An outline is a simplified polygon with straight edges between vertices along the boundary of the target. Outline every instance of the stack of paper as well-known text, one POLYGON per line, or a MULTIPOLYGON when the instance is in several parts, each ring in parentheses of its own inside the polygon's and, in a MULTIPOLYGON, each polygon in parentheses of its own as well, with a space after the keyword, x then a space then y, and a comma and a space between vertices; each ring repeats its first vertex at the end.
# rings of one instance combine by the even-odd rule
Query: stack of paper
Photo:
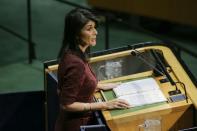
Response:
POLYGON ((117 97, 117 98, 126 100, 132 106, 130 107, 140 106, 148 104, 150 104, 167 101, 166 97, 163 95, 162 91, 161 91, 159 86, 155 80, 156 79, 149 77, 151 78, 148 78, 137 80, 127 82, 123 83, 117 87, 113 89, 114 92, 117 97))

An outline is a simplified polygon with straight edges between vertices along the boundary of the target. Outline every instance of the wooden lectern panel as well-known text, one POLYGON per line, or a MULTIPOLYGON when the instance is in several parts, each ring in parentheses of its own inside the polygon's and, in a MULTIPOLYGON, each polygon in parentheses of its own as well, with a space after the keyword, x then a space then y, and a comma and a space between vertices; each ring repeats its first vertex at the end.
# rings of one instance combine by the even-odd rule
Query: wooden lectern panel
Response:
MULTIPOLYGON (((187 74, 173 53, 169 48, 162 46, 152 46, 148 47, 140 48, 137 50, 141 51, 151 49, 157 49, 163 52, 164 57, 167 62, 170 66, 172 70, 169 71, 169 74, 175 82, 180 81, 185 83, 186 90, 188 95, 188 99, 183 101, 173 102, 167 101, 169 102, 160 103, 144 106, 127 109, 117 110, 107 110, 102 112, 107 124, 112 131, 133 131, 144 130, 143 124, 148 120, 156 120, 160 122, 160 126, 159 128, 163 131, 171 130, 175 130, 192 127, 193 121, 193 106, 197 107, 197 95, 197 90, 195 86, 192 82, 187 74)), ((152 71, 149 71, 116 78, 105 80, 99 81, 102 83, 112 82, 116 82, 131 79, 150 76, 152 75, 152 71)), ((91 59, 91 64, 104 60, 106 61, 111 59, 124 57, 130 54, 131 50, 125 51, 107 55, 96 57, 91 59)), ((113 91, 102 91, 95 94, 95 98, 107 101, 116 98, 111 92, 113 91)), ((161 89, 166 98, 169 98, 169 91, 175 90, 175 86, 170 84, 170 81, 165 83, 161 83, 160 86, 161 89)), ((181 91, 182 94, 186 94, 185 93, 184 89, 181 84, 177 84, 177 88, 181 91)), ((163 77, 161 76, 157 77, 154 78, 159 81, 163 77)))

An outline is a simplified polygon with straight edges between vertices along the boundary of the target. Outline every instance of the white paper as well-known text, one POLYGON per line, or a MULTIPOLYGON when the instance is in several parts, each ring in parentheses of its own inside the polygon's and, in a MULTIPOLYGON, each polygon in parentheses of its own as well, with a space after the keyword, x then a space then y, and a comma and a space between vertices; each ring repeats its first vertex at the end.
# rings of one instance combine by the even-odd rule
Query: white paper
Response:
POLYGON ((137 80, 132 81, 123 83, 117 87, 113 89, 114 92, 117 97, 117 98, 126 100, 131 106, 132 107, 136 106, 140 106, 148 104, 150 104, 167 101, 167 100, 160 89, 160 88, 155 79, 150 77, 151 78, 148 78, 137 80))

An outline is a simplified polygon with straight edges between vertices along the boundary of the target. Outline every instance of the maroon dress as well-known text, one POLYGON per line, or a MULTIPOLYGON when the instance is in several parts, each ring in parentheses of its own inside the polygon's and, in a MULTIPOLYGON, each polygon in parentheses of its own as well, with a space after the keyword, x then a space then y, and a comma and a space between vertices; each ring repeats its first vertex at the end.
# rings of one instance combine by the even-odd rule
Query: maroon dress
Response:
MULTIPOLYGON (((75 102, 81 102, 88 103, 93 102, 93 95, 95 91, 97 84, 97 80, 88 63, 83 61, 76 53, 72 53, 70 52, 65 54, 63 58, 59 64, 58 71, 58 79, 59 97, 60 105, 67 105, 71 104, 75 102)), ((56 122, 55 129, 55 131, 79 131, 80 127, 80 125, 86 125, 90 123, 92 118, 92 113, 91 111, 73 112, 66 111, 61 108, 56 122)))

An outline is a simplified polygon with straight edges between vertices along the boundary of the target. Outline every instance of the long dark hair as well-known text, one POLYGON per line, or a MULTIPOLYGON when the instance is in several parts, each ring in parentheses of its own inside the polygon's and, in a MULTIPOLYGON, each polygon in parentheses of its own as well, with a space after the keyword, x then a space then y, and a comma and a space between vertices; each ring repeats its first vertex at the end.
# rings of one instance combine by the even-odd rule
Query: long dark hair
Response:
POLYGON ((79 44, 81 44, 80 39, 80 33, 82 28, 91 20, 95 22, 97 26, 98 23, 95 15, 88 10, 84 9, 82 9, 78 8, 71 11, 67 14, 65 18, 65 22, 64 33, 62 46, 59 53, 58 58, 60 58, 65 52, 69 50, 73 52, 75 52, 84 60, 86 60, 86 56, 87 52, 83 53, 82 52, 79 48, 79 44))

